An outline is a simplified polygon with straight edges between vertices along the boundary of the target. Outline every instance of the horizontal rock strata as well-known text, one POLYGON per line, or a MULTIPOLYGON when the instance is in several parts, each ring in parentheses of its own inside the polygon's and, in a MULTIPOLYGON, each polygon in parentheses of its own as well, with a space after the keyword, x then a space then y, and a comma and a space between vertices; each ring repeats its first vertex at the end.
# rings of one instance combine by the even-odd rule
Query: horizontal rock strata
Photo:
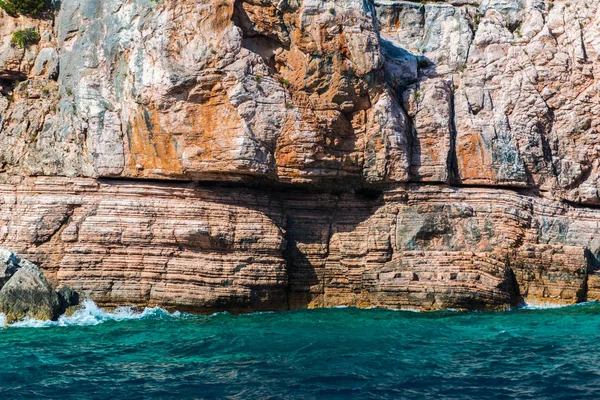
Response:
POLYGON ((3 221, 0 244, 41 265, 47 277, 55 286, 66 285, 104 305, 132 304, 165 306, 198 311, 221 310, 239 311, 348 305, 430 309, 447 308, 471 309, 500 308, 525 302, 566 304, 598 299, 597 281, 594 248, 598 243, 600 210, 577 208, 509 190, 411 185, 391 189, 377 196, 363 193, 338 195, 276 189, 263 190, 170 183, 79 179, 33 178, 20 185, 0 185, 0 215, 3 221))

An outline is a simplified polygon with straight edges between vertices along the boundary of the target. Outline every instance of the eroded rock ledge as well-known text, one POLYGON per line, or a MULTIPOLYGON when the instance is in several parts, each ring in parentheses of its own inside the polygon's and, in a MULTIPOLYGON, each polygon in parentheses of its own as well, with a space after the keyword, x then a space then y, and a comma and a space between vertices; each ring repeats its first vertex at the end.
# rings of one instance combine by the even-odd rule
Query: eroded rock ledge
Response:
POLYGON ((578 208, 509 190, 425 185, 402 185, 384 192, 379 197, 354 194, 332 194, 217 187, 161 182, 73 180, 53 178, 29 178, 22 185, 0 185, 0 246, 10 248, 40 265, 53 285, 66 285, 104 305, 154 305, 202 312, 218 310, 243 311, 346 305, 428 309, 447 308, 472 309, 502 308, 526 302, 567 304, 600 298, 596 259, 590 250, 598 247, 600 210, 578 208))

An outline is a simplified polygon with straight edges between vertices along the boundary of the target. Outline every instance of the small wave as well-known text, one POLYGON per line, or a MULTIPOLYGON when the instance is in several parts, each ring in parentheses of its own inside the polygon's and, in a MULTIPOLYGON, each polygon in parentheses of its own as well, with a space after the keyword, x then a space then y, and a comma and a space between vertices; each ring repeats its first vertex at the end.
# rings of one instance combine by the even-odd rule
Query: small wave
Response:
POLYGON ((562 308, 570 306, 566 304, 546 303, 525 303, 521 308, 520 306, 521 309, 530 310, 549 309, 562 308))
MULTIPOLYGON (((70 316, 64 315, 60 316, 57 321, 45 321, 27 318, 22 321, 7 325, 10 327, 29 328, 56 327, 77 326, 84 326, 97 325, 109 321, 139 320, 153 318, 177 318, 182 316, 183 314, 179 312, 170 313, 160 307, 146 308, 141 311, 137 311, 131 307, 119 307, 111 312, 98 307, 92 300, 87 299, 83 301, 81 308, 77 310, 70 316)), ((6 316, 0 313, 0 327, 5 326, 6 316)))
POLYGON ((532 310, 553 309, 563 308, 578 307, 585 306, 598 305, 599 303, 595 301, 590 301, 588 302, 584 302, 572 304, 568 304, 546 303, 525 303, 520 309, 532 310))
POLYGON ((403 312, 420 313, 423 311, 417 308, 386 308, 376 307, 372 307, 367 309, 371 310, 369 309, 378 310, 387 310, 397 312, 403 312))
POLYGON ((401 309, 397 309, 397 311, 408 312, 416 313, 420 313, 423 311, 417 308, 399 308, 401 309))

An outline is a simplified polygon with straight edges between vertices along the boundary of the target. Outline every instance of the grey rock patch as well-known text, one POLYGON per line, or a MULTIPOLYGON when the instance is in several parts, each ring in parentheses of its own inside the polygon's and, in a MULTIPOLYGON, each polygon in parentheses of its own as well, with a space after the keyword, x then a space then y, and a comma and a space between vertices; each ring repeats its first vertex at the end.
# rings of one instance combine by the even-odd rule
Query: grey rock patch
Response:
POLYGON ((79 294, 68 287, 62 287, 57 293, 51 286, 38 266, 20 257, 13 252, 5 249, 0 249, 0 313, 5 315, 4 323, 10 323, 29 318, 40 320, 55 320, 70 307, 75 306, 79 303, 79 294))
POLYGON ((38 267, 34 265, 28 265, 19 269, 0 290, 0 312, 6 315, 6 322, 9 323, 18 321, 27 318, 42 320, 54 320, 58 317, 61 306, 61 301, 59 296, 50 285, 38 267))

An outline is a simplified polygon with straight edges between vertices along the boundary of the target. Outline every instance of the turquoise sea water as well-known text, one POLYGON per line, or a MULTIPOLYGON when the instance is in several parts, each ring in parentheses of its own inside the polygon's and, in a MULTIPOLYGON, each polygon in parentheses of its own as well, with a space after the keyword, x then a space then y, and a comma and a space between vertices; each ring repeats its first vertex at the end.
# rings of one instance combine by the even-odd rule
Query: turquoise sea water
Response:
POLYGON ((490 313, 462 313, 454 312, 420 313, 406 311, 339 309, 314 310, 244 315, 217 314, 212 316, 169 314, 157 308, 137 314, 125 308, 112 313, 105 312, 86 302, 86 307, 74 316, 52 324, 30 322, 0 330, 0 399, 28 399, 49 398, 72 399, 268 398, 272 399, 305 398, 423 399, 430 398, 459 399, 600 399, 600 304, 587 304, 555 309, 529 309, 490 313))

